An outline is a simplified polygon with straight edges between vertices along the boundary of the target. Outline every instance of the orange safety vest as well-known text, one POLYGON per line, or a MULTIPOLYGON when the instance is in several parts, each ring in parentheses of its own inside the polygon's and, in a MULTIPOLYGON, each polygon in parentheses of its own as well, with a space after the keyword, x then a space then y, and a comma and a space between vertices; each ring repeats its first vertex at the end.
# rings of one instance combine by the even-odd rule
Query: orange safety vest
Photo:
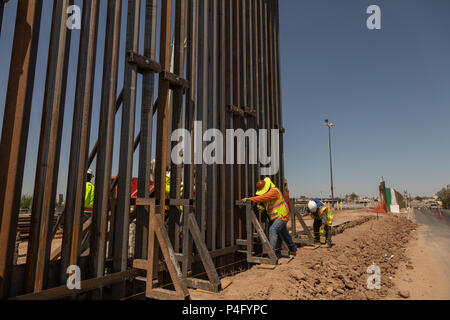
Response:
POLYGON ((279 198, 277 200, 268 202, 266 205, 267 211, 267 213, 271 221, 274 221, 278 219, 287 220, 289 220, 289 208, 281 192, 278 188, 275 188, 279 194, 279 198))

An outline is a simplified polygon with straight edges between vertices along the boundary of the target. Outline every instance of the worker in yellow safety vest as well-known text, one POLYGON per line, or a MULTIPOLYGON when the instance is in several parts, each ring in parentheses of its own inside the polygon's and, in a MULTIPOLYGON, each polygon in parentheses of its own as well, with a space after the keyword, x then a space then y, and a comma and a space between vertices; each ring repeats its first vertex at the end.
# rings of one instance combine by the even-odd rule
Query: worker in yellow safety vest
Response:
POLYGON ((333 217, 331 209, 325 205, 325 204, 318 200, 312 199, 308 204, 308 209, 311 216, 314 220, 313 226, 315 239, 315 243, 320 246, 320 236, 325 234, 327 246, 332 248, 332 243, 331 239, 332 235, 332 229, 331 229, 333 221, 333 217))
POLYGON ((93 183, 91 182, 94 177, 93 171, 90 168, 87 172, 87 178, 85 194, 84 214, 85 218, 89 218, 91 217, 93 212, 94 198, 95 187, 93 183))
POLYGON ((272 248, 276 251, 280 248, 279 243, 280 238, 287 243, 290 253, 294 255, 296 254, 297 249, 287 228, 287 224, 290 218, 289 212, 289 208, 280 190, 273 183, 269 177, 264 180, 258 182, 256 186, 258 190, 255 197, 242 199, 244 202, 251 201, 256 204, 258 204, 258 210, 262 211, 265 210, 271 223, 269 231, 269 241, 272 248))

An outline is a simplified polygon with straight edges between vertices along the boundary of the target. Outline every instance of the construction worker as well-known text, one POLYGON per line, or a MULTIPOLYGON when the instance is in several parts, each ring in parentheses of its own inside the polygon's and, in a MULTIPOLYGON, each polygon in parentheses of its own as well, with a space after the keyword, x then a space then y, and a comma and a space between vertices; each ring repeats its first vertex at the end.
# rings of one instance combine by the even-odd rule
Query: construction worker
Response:
POLYGON ((324 234, 326 238, 326 242, 328 247, 332 247, 331 236, 332 238, 332 231, 331 229, 333 217, 331 211, 325 204, 318 200, 312 199, 308 204, 308 209, 311 216, 314 220, 313 228, 314 230, 315 242, 316 246, 321 244, 320 240, 320 236, 324 234))
POLYGON ((289 181, 285 180, 284 185, 284 197, 287 202, 289 209, 289 210, 293 209, 291 207, 290 196, 290 192, 288 186, 288 182, 289 181))
POLYGON ((87 174, 87 178, 85 194, 85 199, 84 212, 85 220, 91 217, 93 212, 94 198, 95 187, 93 183, 91 182, 94 177, 93 171, 90 169, 88 169, 87 174))
POLYGON ((277 245, 279 240, 279 237, 287 243, 290 253, 296 255, 297 248, 293 241, 291 236, 288 231, 287 224, 289 221, 289 208, 280 190, 273 183, 269 177, 264 180, 258 182, 256 186, 257 188, 256 197, 242 199, 244 202, 251 201, 258 205, 259 210, 264 209, 268 215, 271 223, 269 231, 269 241, 273 250, 278 251, 277 245))

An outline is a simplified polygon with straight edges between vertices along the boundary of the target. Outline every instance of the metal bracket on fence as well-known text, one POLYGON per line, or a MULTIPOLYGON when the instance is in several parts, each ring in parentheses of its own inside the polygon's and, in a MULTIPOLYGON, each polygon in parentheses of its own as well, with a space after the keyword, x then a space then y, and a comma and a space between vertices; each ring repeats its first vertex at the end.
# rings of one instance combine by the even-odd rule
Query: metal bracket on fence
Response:
POLYGON ((256 110, 249 107, 243 107, 241 108, 233 105, 229 105, 228 108, 228 112, 232 113, 234 116, 243 117, 241 118, 248 117, 252 117, 256 118, 256 110))
POLYGON ((185 89, 189 88, 190 86, 190 82, 187 80, 177 76, 177 75, 168 71, 163 70, 161 73, 162 79, 165 80, 169 81, 170 85, 171 85, 171 89, 173 89, 177 87, 181 87, 185 89))
POLYGON ((128 51, 127 54, 127 60, 129 63, 137 65, 138 67, 141 71, 158 73, 162 72, 162 68, 160 64, 157 62, 149 58, 132 51, 128 51))

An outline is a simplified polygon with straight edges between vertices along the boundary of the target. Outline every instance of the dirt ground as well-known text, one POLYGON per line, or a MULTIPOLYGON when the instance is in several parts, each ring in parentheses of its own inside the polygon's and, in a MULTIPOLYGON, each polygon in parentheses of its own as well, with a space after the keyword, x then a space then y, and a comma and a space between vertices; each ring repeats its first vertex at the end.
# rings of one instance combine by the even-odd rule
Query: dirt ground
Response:
MULTIPOLYGON (((353 300, 404 299, 448 298, 445 286, 438 284, 442 273, 437 262, 428 253, 418 230, 419 226, 402 216, 389 214, 380 215, 379 219, 368 213, 360 212, 352 217, 352 222, 337 230, 339 234, 333 237, 334 248, 319 248, 315 250, 301 248, 294 259, 287 264, 277 266, 274 270, 259 269, 256 265, 247 271, 226 279, 232 281, 231 285, 219 294, 211 294, 195 291, 191 291, 193 299, 212 299, 225 300, 232 299, 255 300, 316 300, 329 299, 334 300, 349 299, 353 300), (367 273, 367 268, 374 264, 381 268, 381 288, 372 290, 367 289, 367 280, 371 275, 367 273), (400 293, 405 297, 400 297, 400 293)), ((352 215, 345 212, 340 218, 346 220, 345 214, 352 215)))

